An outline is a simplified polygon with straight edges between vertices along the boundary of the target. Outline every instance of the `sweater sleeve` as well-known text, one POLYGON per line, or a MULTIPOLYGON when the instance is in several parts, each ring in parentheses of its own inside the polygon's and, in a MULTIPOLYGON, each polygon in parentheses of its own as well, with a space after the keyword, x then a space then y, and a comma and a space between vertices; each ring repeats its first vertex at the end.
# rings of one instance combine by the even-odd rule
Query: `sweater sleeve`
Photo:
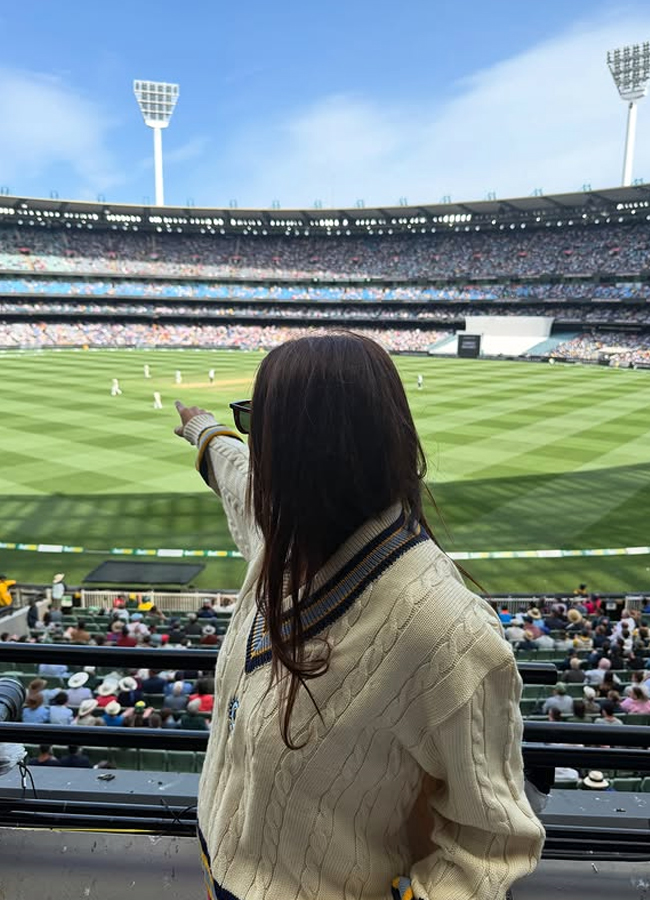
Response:
MULTIPOLYGON (((436 719, 436 689, 424 691, 421 702, 413 703, 405 724, 410 751, 424 771, 433 777, 433 786, 428 796, 433 852, 413 865, 410 874, 413 898, 441 898, 448 900, 502 900, 512 883, 535 869, 541 854, 545 835, 543 827, 532 811, 525 794, 521 745, 523 725, 519 708, 521 682, 511 651, 505 646, 506 654, 494 644, 496 665, 487 672, 469 698, 449 716, 430 729, 422 724, 436 719)), ((486 634, 484 643, 505 642, 496 634, 486 634)), ((447 684, 443 690, 453 690, 453 685, 447 684)))
POLYGON ((196 415, 184 426, 183 433, 184 438, 197 447, 197 468, 207 485, 221 498, 232 537, 245 560, 250 562, 259 547, 261 538, 254 522, 252 511, 246 501, 249 463, 248 446, 226 427, 218 424, 211 414, 196 415))

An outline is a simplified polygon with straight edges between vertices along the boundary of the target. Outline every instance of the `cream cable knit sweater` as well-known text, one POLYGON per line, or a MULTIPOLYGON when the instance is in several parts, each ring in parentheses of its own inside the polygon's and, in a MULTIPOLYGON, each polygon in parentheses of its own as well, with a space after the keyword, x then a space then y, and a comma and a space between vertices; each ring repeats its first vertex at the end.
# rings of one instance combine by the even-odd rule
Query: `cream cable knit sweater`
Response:
POLYGON ((315 638, 327 637, 332 649, 329 672, 309 684, 322 714, 322 721, 302 689, 292 716, 292 735, 304 748, 288 751, 279 734, 276 688, 267 693, 271 666, 254 598, 261 539, 245 506, 248 446, 230 437, 209 437, 215 419, 202 414, 185 425, 184 437, 203 451, 201 472, 222 499, 233 538, 250 565, 217 664, 214 720, 199 790, 200 842, 210 896, 238 900, 385 900, 401 894, 425 900, 501 900, 511 883, 536 868, 545 835, 525 796, 521 751, 520 678, 498 618, 487 602, 466 589, 454 565, 426 535, 407 532, 395 507, 354 534, 319 573, 305 618, 315 638), (390 884, 403 875, 399 892, 390 884))

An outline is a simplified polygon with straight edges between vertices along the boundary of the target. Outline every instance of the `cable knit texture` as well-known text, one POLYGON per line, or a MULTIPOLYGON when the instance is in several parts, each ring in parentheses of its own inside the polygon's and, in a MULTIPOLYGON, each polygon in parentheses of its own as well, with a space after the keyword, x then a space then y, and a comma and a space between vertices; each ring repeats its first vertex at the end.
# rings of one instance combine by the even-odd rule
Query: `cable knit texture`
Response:
MULTIPOLYGON (((269 688, 270 664, 245 672, 247 644, 257 611, 254 597, 261 542, 245 500, 249 449, 233 438, 217 436, 210 441, 201 470, 206 482, 221 496, 233 537, 250 566, 217 663, 214 719, 199 789, 199 820, 203 859, 212 896, 247 900, 389 900, 396 895, 431 900, 502 900, 513 881, 535 870, 545 835, 525 796, 521 753, 520 676, 495 611, 465 587, 454 565, 431 540, 417 542, 372 581, 344 612, 307 643, 307 654, 320 654, 324 637, 332 647, 328 673, 309 683, 321 715, 301 689, 292 717, 292 736, 303 748, 289 751, 280 738, 277 688, 269 688)), ((331 581, 348 562, 394 523, 401 511, 397 506, 364 526, 342 546, 315 579, 314 591, 331 581)), ((215 419, 201 415, 187 423, 183 435, 194 445, 215 419)))

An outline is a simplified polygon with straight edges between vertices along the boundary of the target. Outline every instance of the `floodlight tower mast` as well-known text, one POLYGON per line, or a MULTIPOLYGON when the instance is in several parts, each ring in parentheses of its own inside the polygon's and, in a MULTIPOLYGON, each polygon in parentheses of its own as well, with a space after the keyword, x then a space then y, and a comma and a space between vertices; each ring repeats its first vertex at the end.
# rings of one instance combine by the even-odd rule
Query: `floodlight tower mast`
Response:
POLYGON ((642 44, 629 45, 607 52, 607 63, 620 95, 628 104, 628 111, 622 185, 627 186, 631 185, 638 102, 647 94, 650 77, 650 41, 642 44))
POLYGON ((142 113, 146 125, 152 128, 154 141, 155 204, 159 206, 164 205, 163 162, 162 151, 162 129, 168 126, 179 95, 179 84, 134 80, 134 92, 142 113))

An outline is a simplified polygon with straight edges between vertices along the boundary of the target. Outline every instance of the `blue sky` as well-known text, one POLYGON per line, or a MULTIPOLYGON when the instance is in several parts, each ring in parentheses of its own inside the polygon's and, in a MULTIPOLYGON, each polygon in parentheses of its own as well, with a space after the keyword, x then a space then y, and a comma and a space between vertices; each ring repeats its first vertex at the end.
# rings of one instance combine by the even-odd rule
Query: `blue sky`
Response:
MULTIPOLYGON (((150 133, 143 123, 132 92, 133 78, 178 81, 182 92, 170 127, 164 136, 166 203, 205 205, 271 206, 352 205, 362 197, 367 204, 438 202, 445 195, 457 200, 527 195, 537 187, 549 192, 616 185, 620 179, 625 113, 603 59, 607 48, 650 39, 650 3, 601 0, 488 0, 355 0, 309 3, 286 0, 232 4, 209 0, 180 4, 168 0, 100 3, 27 0, 22 4, 2 5, 0 23, 4 37, 0 71, 0 185, 19 195, 64 197, 140 203, 154 197, 150 133)), ((650 179, 650 99, 640 106, 635 176, 650 179)))

